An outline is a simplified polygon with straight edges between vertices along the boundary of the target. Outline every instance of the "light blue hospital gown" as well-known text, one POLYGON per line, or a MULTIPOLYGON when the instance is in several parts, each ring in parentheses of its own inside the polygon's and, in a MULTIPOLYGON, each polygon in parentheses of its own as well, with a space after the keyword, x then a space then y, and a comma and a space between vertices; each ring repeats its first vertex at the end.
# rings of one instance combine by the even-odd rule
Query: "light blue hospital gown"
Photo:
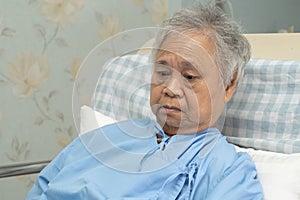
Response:
POLYGON ((80 200, 84 199, 91 200, 110 199, 115 200, 119 199, 134 200, 154 199, 169 200, 181 199, 204 200, 251 200, 262 199, 262 188, 256 177, 256 169, 251 159, 246 153, 236 152, 233 145, 229 144, 217 129, 211 128, 196 134, 184 135, 166 136, 158 124, 149 120, 131 120, 103 127, 85 134, 77 138, 69 145, 47 166, 41 171, 36 182, 27 195, 26 200, 40 199, 45 200, 80 200), (156 134, 160 134, 163 141, 158 144, 156 134))

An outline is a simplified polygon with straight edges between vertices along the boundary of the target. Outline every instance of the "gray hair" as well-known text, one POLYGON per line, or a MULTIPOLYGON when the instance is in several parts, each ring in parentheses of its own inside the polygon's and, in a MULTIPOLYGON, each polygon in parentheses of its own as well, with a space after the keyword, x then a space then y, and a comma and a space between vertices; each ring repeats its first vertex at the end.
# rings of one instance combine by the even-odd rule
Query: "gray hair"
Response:
MULTIPOLYGON (((215 49, 214 54, 215 61, 220 70, 220 72, 226 86, 230 85, 232 79, 235 71, 237 71, 237 85, 243 76, 245 67, 250 58, 250 45, 247 39, 242 34, 241 26, 224 13, 221 9, 211 4, 203 5, 199 4, 189 8, 187 8, 175 13, 172 17, 164 21, 161 28, 171 31, 175 31, 181 33, 187 33, 191 32, 195 33, 204 34, 209 33, 208 37, 214 42, 215 49)), ((167 32, 158 34, 160 38, 156 41, 161 43, 168 34, 167 32)))

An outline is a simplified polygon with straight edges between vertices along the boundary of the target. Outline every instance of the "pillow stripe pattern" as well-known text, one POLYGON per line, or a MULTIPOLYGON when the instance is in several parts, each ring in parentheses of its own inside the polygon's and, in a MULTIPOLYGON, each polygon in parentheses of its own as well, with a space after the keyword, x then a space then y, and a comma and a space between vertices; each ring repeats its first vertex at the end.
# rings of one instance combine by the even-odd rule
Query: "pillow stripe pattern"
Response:
POLYGON ((91 107, 95 110, 115 119, 116 121, 125 120, 132 118, 153 118, 149 102, 150 81, 152 70, 148 54, 134 54, 132 55, 127 55, 115 58, 106 65, 105 69, 99 78, 91 103, 91 107))
POLYGON ((224 127, 222 133, 227 136, 229 141, 237 145, 259 149, 285 153, 291 153, 300 152, 300 61, 269 60, 261 59, 252 59, 246 68, 245 75, 232 99, 228 104, 226 110, 226 115, 224 127))

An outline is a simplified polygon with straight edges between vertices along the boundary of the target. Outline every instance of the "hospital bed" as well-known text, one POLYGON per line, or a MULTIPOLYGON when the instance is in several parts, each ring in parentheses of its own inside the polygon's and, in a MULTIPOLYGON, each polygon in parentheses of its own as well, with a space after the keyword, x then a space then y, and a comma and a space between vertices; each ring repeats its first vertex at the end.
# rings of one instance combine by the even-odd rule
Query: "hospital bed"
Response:
MULTIPOLYGON (((241 88, 236 93, 226 111, 224 126, 222 131, 224 135, 228 136, 229 141, 235 144, 238 151, 246 151, 251 155, 257 167, 258 173, 258 178, 260 178, 265 192, 265 199, 300 199, 300 82, 300 33, 278 33, 274 34, 245 34, 252 46, 252 57, 247 69, 245 77, 245 81, 241 84, 241 88), (269 109, 269 113, 264 112, 264 109, 269 109), (252 94, 249 89, 255 89, 252 94), (256 97, 258 91, 262 93, 256 97), (251 103, 247 95, 250 95, 251 103), (272 102, 271 107, 268 102, 272 102)), ((100 126, 113 122, 108 113, 110 112, 103 102, 103 94, 100 86, 97 85, 91 105, 81 107, 79 118, 80 129, 80 133, 84 133, 100 126)), ((0 178, 37 173, 51 161, 49 160, 43 162, 4 166, 0 167, 0 178)), ((123 62, 126 62, 136 56, 133 61, 139 65, 146 57, 144 53, 140 53, 119 58, 113 61, 116 66, 121 66, 123 62)), ((136 108, 143 111, 131 115, 147 114, 147 110, 136 108)), ((136 106, 135 103, 126 107, 136 106)), ((148 99, 147 95, 141 98, 148 99)), ((138 95, 136 99, 140 100, 138 95)), ((143 103, 139 104, 143 107, 143 103)), ((128 113, 128 109, 124 112, 128 113)), ((142 102, 147 101, 142 99, 142 102)))

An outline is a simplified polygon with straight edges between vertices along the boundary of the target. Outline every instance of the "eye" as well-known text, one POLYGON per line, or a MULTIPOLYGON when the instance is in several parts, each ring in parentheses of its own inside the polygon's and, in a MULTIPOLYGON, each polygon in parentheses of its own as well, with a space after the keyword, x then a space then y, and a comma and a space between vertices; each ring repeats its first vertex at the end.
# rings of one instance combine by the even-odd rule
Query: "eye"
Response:
POLYGON ((158 70, 157 69, 156 74, 161 77, 166 77, 170 75, 171 75, 170 71, 166 70, 158 70))
POLYGON ((185 78, 189 80, 192 80, 196 78, 195 76, 191 75, 184 75, 185 78))
POLYGON ((189 74, 184 74, 183 77, 188 80, 190 81, 195 80, 199 78, 199 76, 197 76, 189 74))
POLYGON ((172 72, 171 71, 170 67, 169 67, 167 62, 163 60, 161 61, 157 61, 155 64, 155 69, 154 71, 157 77, 160 78, 165 78, 171 75, 172 72))

